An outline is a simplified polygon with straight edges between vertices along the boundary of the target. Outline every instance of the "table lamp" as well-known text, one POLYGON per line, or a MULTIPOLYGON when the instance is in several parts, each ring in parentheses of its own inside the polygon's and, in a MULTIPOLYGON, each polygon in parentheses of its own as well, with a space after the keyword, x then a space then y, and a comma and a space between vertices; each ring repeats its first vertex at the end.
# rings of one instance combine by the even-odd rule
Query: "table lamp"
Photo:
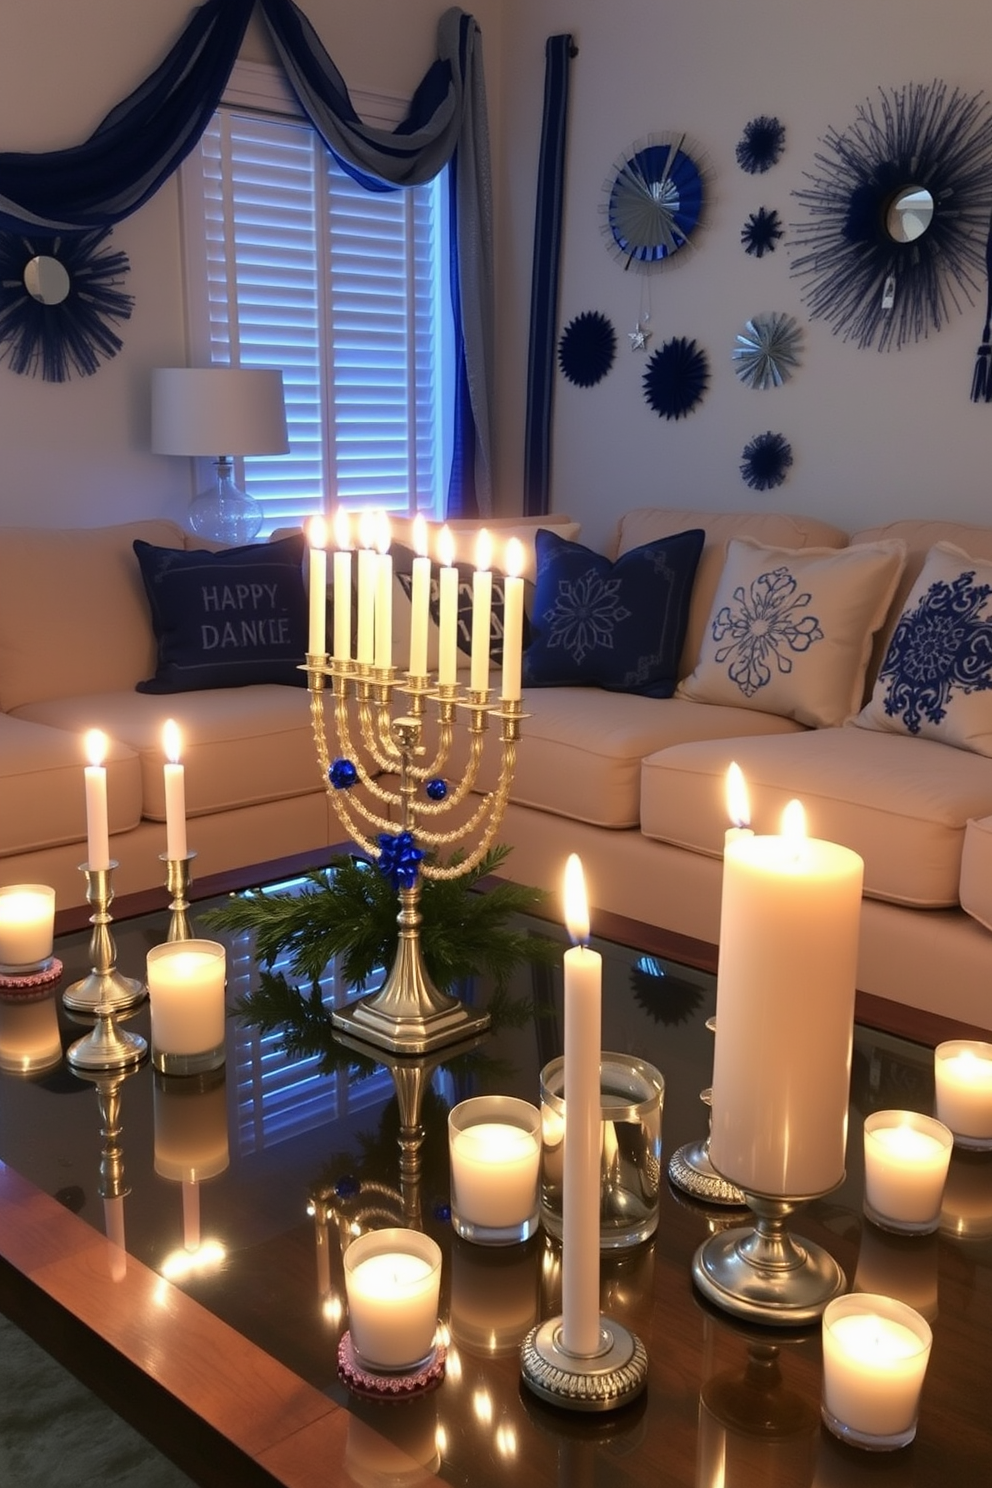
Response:
POLYGON ((189 528, 199 536, 231 543, 248 543, 258 534, 264 517, 261 503, 234 485, 232 455, 285 454, 289 449, 286 426, 281 370, 214 367, 208 368, 155 368, 152 373, 152 448, 155 453, 214 458, 216 481, 192 500, 187 517, 189 528))

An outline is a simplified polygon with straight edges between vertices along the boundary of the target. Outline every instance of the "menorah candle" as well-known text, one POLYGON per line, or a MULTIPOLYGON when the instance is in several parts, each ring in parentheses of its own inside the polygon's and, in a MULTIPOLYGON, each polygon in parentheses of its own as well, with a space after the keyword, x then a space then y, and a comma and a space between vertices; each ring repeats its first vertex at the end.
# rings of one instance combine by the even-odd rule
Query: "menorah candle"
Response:
POLYGON ((98 729, 87 731, 85 738, 85 751, 89 762, 84 771, 87 832, 87 867, 91 870, 106 870, 110 865, 106 769, 103 763, 107 750, 107 736, 98 729))
POLYGON ((163 728, 163 748, 167 757, 164 767, 164 778, 166 821, 166 852, 169 859, 174 861, 184 859, 187 855, 184 765, 180 762, 181 738, 178 726, 174 720, 168 719, 163 728))
POLYGON ((409 672, 412 677, 423 677, 427 675, 428 638, 430 613, 431 573, 431 560, 428 554, 426 522, 422 514, 418 513, 413 522, 413 543, 416 555, 412 564, 411 599, 411 619, 409 661, 409 672))
POLYGON ((357 643, 357 660, 359 664, 372 665, 374 658, 374 620, 377 570, 377 555, 374 549, 375 539, 375 517, 373 511, 363 510, 359 519, 358 586, 357 643))
POLYGON ((476 543, 475 570, 473 577, 473 598, 470 667, 470 689, 476 693, 488 692, 489 685, 492 579, 491 569, 492 547, 490 535, 486 529, 481 530, 476 543))
POLYGON ((38 883, 0 887, 0 967, 17 968, 39 967, 52 956, 55 892, 53 888, 38 883))
POLYGON ((566 1351, 577 1356, 591 1356, 598 1350, 600 1339, 599 1279, 600 1271, 600 1069, 602 957, 588 947, 589 919, 581 860, 573 853, 568 859, 565 876, 565 919, 573 945, 564 955, 564 1071, 565 1127, 563 1173, 562 1268, 563 1306, 562 1343, 566 1351))
POLYGON ((424 1233, 407 1229, 390 1228, 368 1232, 353 1241, 343 1255, 351 1340, 360 1363, 374 1370, 395 1371, 417 1367, 431 1352, 437 1323, 441 1260, 441 1249, 424 1233))
POLYGON ((335 550, 333 558, 333 659, 340 662, 349 661, 351 657, 352 559, 350 547, 350 523, 347 511, 339 506, 335 512, 334 525, 335 550))
POLYGON ((312 518, 308 526, 309 560, 309 654, 319 656, 326 653, 326 556, 327 528, 322 516, 312 518))
POLYGON ((934 1060, 937 1117, 952 1131, 957 1145, 980 1150, 992 1147, 992 1043, 952 1040, 936 1045, 934 1060))
POLYGON ((728 768, 725 786, 727 813, 733 825, 725 832, 725 846, 743 836, 750 837, 754 835, 750 825, 750 807, 746 781, 742 771, 738 764, 732 761, 728 768))
POLYGON ((388 669, 392 664, 392 600, 393 562, 389 550, 391 537, 389 521, 385 513, 381 512, 376 515, 376 574, 374 628, 374 665, 380 669, 388 669))
POLYGON ((806 837, 803 809, 797 801, 787 806, 781 836, 742 836, 725 845, 709 1158, 718 1172, 750 1194, 796 1198, 817 1195, 833 1189, 844 1177, 855 985, 863 864, 859 856, 845 847, 806 837))
POLYGON ((523 547, 518 538, 511 538, 506 547, 503 595, 502 699, 506 702, 518 702, 521 695, 521 673, 524 596, 521 572, 523 565, 523 547))
POLYGON ((459 578, 457 569, 454 565, 455 551, 454 540, 449 529, 445 524, 440 535, 438 547, 441 566, 439 574, 439 657, 438 680, 440 686, 454 686, 457 679, 458 601, 459 578))

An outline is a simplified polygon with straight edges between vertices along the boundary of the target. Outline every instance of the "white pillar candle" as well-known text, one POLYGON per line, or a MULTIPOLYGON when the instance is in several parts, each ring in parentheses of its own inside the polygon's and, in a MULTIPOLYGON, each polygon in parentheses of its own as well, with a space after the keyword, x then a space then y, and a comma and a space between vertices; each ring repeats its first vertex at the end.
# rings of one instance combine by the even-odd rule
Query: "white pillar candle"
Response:
POLYGON ((524 587, 521 572, 523 565, 523 547, 518 538, 511 538, 507 545, 505 563, 503 618, 502 683, 502 699, 506 702, 519 701, 521 694, 521 675, 524 599, 524 587))
POLYGON ((438 680, 440 686, 454 686, 457 678, 458 589, 459 585, 458 572, 454 565, 455 557, 454 541, 449 528, 445 524, 439 537, 439 555, 441 566, 439 573, 439 661, 438 680))
POLYGON ((348 513, 343 507, 337 507, 334 522, 335 551, 333 559, 333 659, 342 662, 351 660, 352 590, 352 557, 350 547, 350 525, 348 513))
POLYGON ((942 1196, 953 1143, 952 1132, 939 1121, 907 1111, 882 1111, 873 1113, 864 1122, 865 1211, 872 1220, 886 1228, 923 1233, 933 1231, 939 1226, 942 1196))
POLYGON ((442 1253, 436 1243, 421 1232, 402 1229, 382 1229, 358 1237, 344 1253, 344 1269, 352 1342, 360 1363, 383 1371, 411 1369, 429 1355, 436 1330, 442 1253))
POLYGON ((55 901, 55 890, 40 883, 0 887, 0 970, 17 971, 39 967, 52 956, 55 901))
POLYGON ((563 1304, 562 1344, 568 1353, 590 1357, 600 1346, 599 1276, 600 1272, 600 1194, 601 1120, 600 1081, 602 957, 588 948, 589 920, 581 860, 574 854, 568 858, 565 877, 565 910, 567 927, 574 944, 564 955, 564 1081, 565 1115, 562 1254, 563 1304))
POLYGON ((391 537, 389 521, 385 514, 380 512, 377 516, 376 529, 376 577, 374 631, 374 665, 382 670, 392 666, 392 602, 393 562, 389 550, 391 537))
POLYGON ((374 658, 374 626, 377 555, 374 550, 375 532, 375 514, 365 509, 359 517, 358 586, 357 644, 357 660, 359 664, 372 665, 374 658))
POLYGON ((490 570, 492 558, 490 535, 484 528, 479 534, 476 545, 475 570, 473 577, 473 598, 470 665, 470 689, 476 693, 485 693, 489 687, 492 575, 490 570))
POLYGON ((409 672, 412 677, 423 677, 427 675, 428 641, 430 614, 431 580, 431 560, 428 554, 426 522, 422 514, 418 513, 413 522, 413 543, 416 556, 412 565, 410 648, 409 655, 409 672))
POLYGON ((106 756, 108 740, 104 733, 95 729, 87 732, 84 743, 89 763, 84 770, 87 834, 87 867, 92 870, 108 869, 110 861, 106 771, 103 762, 106 756))
POLYGON ((732 761, 727 772, 725 787, 727 814, 733 824, 725 833, 725 846, 742 837, 752 837, 754 834, 750 826, 750 802, 745 778, 738 764, 732 761))
POLYGON ((309 560, 309 633, 308 650, 311 655, 322 656, 326 654, 326 603, 327 599, 326 584, 327 577, 326 558, 327 528, 323 517, 317 516, 312 519, 308 526, 309 560))
POLYGON ((783 1197, 811 1196, 832 1190, 844 1176, 855 985, 863 864, 854 851, 804 836, 801 807, 793 803, 782 836, 741 837, 725 846, 710 1145, 710 1159, 720 1173, 749 1193, 783 1197))
POLYGON ((493 1242, 523 1240, 537 1223, 540 1152, 540 1112, 531 1104, 511 1097, 483 1096, 460 1103, 449 1114, 449 1141, 451 1168, 452 1216, 456 1230, 466 1238, 493 1242))
POLYGON ((903 1446, 914 1438, 920 1394, 933 1340, 930 1328, 921 1315, 901 1302, 876 1294, 860 1293, 841 1297, 828 1304, 822 1318, 824 1420, 833 1432, 856 1444, 903 1446))
POLYGON ((208 940, 192 939, 165 943, 151 948, 146 957, 148 991, 150 1003, 153 1063, 171 1073, 184 1067, 182 1061, 195 1062, 195 1056, 207 1056, 223 1050, 225 1039, 225 987, 226 953, 223 945, 208 940))
POLYGON ((180 761, 181 739, 178 726, 174 720, 168 719, 163 728, 163 748, 167 758, 164 768, 167 856, 172 861, 187 857, 186 817, 184 767, 180 761))
POLYGON ((937 1118, 952 1130, 957 1146, 982 1150, 992 1147, 992 1043, 951 1040, 939 1044, 935 1050, 934 1064, 937 1118))

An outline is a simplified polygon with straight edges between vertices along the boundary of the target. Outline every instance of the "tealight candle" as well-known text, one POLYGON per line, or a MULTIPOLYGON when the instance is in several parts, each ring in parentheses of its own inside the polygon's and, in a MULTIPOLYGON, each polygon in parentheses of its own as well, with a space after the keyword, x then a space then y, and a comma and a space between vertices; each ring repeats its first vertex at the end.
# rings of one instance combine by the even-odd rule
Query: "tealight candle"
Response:
POLYGON ((147 979, 151 1013, 152 1061, 156 1068, 167 1074, 193 1074, 220 1067, 225 1057, 225 988, 226 954, 223 944, 201 939, 162 943, 147 953, 147 979))
POLYGON ((526 1240, 537 1229, 541 1115, 537 1108, 524 1101, 510 1097, 493 1096, 472 1098, 452 1108, 448 1120, 451 1167, 451 1218, 456 1232, 464 1238, 483 1244, 506 1244, 526 1240))
POLYGON ((392 1228, 370 1232, 355 1239, 344 1253, 344 1270, 352 1344, 360 1365, 375 1372, 413 1371, 430 1356, 437 1324, 441 1263, 441 1250, 428 1236, 418 1231, 392 1228))
POLYGON ((933 1333, 922 1315, 899 1301, 877 1294, 860 1293, 839 1297, 827 1305, 822 1318, 823 1367, 822 1420, 835 1435, 853 1444, 881 1450, 905 1446, 915 1438, 919 1399, 930 1352, 933 1333))
POLYGON ((917 1233, 930 1233, 939 1228, 942 1196, 953 1142, 952 1134, 946 1126, 932 1118, 907 1111, 882 1111, 871 1114, 864 1122, 865 1189, 864 1206, 866 1215, 882 1228, 917 1233))
POLYGON ((19 973, 40 968, 52 955, 55 890, 45 885, 27 884, 0 888, 0 972, 19 973))
POLYGON ((935 1050, 936 1115, 953 1132, 955 1145, 977 1150, 992 1149, 992 1044, 951 1039, 938 1045, 935 1050))

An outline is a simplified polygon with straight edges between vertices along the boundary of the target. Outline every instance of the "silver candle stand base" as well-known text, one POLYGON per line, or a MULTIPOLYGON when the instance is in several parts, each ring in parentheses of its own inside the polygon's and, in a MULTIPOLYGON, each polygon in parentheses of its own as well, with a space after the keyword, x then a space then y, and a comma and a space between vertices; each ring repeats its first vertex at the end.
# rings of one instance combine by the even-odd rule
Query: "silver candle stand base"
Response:
POLYGON ((635 1400, 646 1387, 648 1362, 644 1346, 638 1337, 612 1318, 601 1316, 601 1348, 594 1356, 576 1355, 565 1349, 561 1340, 563 1318, 559 1316, 542 1322, 528 1333, 521 1346, 521 1364, 523 1381, 532 1392, 545 1402, 575 1411, 604 1412, 619 1409, 635 1400))
POLYGON ((113 871, 119 864, 112 860, 105 869, 95 869, 86 864, 79 865, 87 880, 87 900, 94 911, 89 920, 93 927, 89 945, 91 971, 87 976, 69 986, 62 994, 63 1004, 68 1010, 96 1015, 100 1011, 120 1012, 134 1007, 145 999, 148 991, 142 981, 123 976, 116 967, 116 948, 111 930, 112 918, 110 907, 114 897, 112 882, 113 871))
POLYGON ((189 851, 183 858, 171 859, 167 853, 158 855, 166 868, 166 888, 171 897, 169 906, 170 914, 167 942, 185 941, 196 937, 188 915, 191 880, 191 864, 197 853, 189 851))

